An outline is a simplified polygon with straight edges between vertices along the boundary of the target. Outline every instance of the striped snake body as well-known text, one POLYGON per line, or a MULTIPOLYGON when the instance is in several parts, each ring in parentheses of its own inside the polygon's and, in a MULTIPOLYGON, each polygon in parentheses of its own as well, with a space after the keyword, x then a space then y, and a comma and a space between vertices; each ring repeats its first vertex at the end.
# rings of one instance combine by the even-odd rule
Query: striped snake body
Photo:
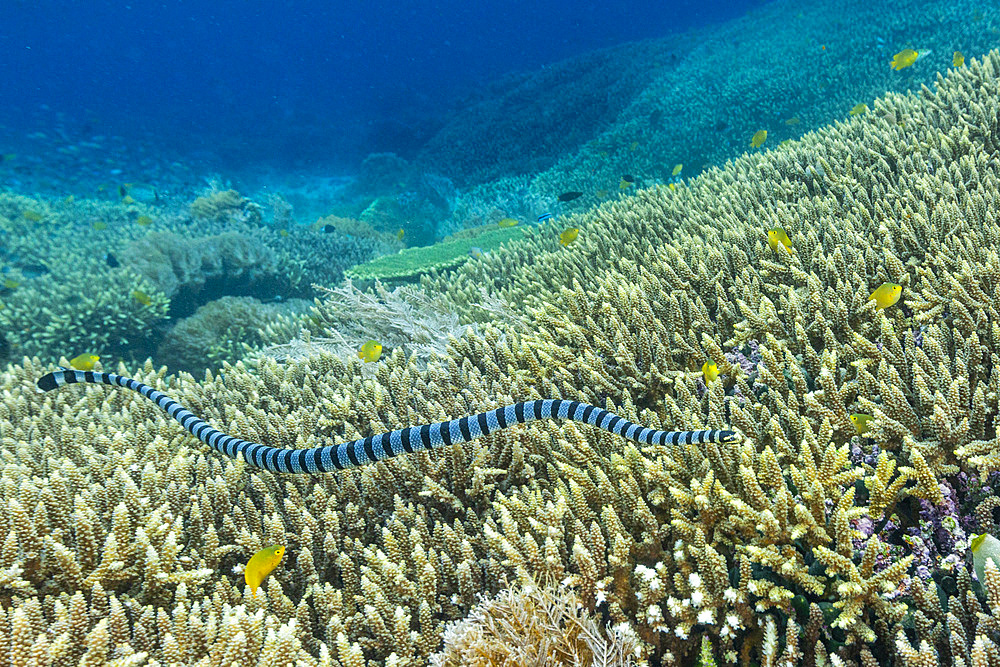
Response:
POLYGON ((396 456, 470 441, 508 427, 541 419, 566 419, 590 425, 640 443, 654 445, 674 444, 731 443, 741 441, 738 433, 726 430, 664 431, 639 426, 602 408, 576 401, 544 399, 521 402, 449 421, 404 428, 340 444, 303 449, 277 448, 236 438, 216 429, 158 390, 133 379, 110 373, 62 369, 42 376, 36 383, 40 391, 50 391, 66 384, 81 383, 103 384, 130 389, 152 401, 202 442, 231 458, 242 458, 252 466, 277 473, 322 473, 364 465, 396 456))

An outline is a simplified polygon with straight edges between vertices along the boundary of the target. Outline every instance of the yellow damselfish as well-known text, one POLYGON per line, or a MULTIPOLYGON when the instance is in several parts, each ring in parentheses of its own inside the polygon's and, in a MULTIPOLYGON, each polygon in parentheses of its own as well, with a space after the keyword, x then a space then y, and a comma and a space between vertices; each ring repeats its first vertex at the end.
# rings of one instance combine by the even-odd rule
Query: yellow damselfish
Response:
POLYGON ((498 223, 499 228, 508 228, 519 225, 519 221, 510 217, 501 219, 498 223))
POLYGON ((854 425, 858 435, 863 435, 869 431, 869 422, 874 419, 873 415, 861 413, 854 413, 850 415, 850 419, 854 425))
POLYGON ((559 244, 565 247, 572 243, 578 238, 579 232, 579 228, 574 227, 572 228, 568 228, 561 233, 559 239, 559 244))
POLYGON ((793 251, 790 239, 785 231, 781 227, 776 227, 768 230, 768 243, 772 250, 777 251, 779 246, 783 247, 790 255, 793 251))
POLYGON ((953 55, 953 67, 958 68, 964 66, 964 55, 959 51, 955 51, 953 55))
POLYGON ((750 143, 752 147, 758 148, 766 141, 767 135, 767 130, 758 130, 753 136, 750 143))
POLYGON ((248 562, 244 572, 246 584, 250 587, 254 596, 266 577, 271 573, 280 562, 285 552, 285 545, 275 545, 261 550, 254 554, 248 562))
POLYGON ((144 306, 150 306, 152 302, 151 296, 140 290, 133 290, 132 295, 135 301, 139 303, 144 306))
POLYGON ((719 372, 716 362, 709 360, 703 364, 701 369, 706 385, 719 377, 719 372))
POLYGON ((94 369, 95 365, 100 359, 99 355, 88 353, 83 353, 71 359, 69 363, 73 369, 84 371, 89 371, 94 369))
POLYGON ((852 108, 848 113, 853 116, 861 114, 869 111, 867 104, 863 103, 859 103, 852 108))
POLYGON ((911 49, 905 49, 894 55, 890 65, 895 70, 900 70, 912 66, 919 57, 919 53, 915 50, 911 49))
POLYGON ((362 345, 358 351, 358 355, 365 363, 378 361, 382 352, 382 345, 373 340, 369 340, 362 345))
POLYGON ((880 310, 896 304, 900 299, 902 287, 898 284, 886 282, 879 287, 870 295, 869 300, 875 300, 877 305, 876 310, 880 310))
POLYGON ((677 164, 673 167, 672 172, 672 176, 676 176, 680 174, 683 168, 683 164, 677 164))

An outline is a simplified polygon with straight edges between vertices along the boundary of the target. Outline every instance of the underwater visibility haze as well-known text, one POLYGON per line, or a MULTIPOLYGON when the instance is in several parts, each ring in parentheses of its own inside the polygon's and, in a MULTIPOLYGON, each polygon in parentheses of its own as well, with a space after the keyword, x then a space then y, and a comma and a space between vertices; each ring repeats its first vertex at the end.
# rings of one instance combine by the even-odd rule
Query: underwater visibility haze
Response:
POLYGON ((0 665, 199 667, 726 666, 992 666, 1000 653, 1000 6, 983 0, 564 3, 369 2, 99 2, 8 2, 0 11, 0 592, 0 665))

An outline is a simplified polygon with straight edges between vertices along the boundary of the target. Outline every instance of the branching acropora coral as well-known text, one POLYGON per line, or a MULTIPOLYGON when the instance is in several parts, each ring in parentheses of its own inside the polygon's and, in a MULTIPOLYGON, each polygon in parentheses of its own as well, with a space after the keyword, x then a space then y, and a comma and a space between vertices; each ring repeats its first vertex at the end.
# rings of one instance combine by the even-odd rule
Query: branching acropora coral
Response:
POLYGON ((441 648, 445 624, 465 617, 487 595, 547 577, 571 587, 588 612, 635 631, 652 661, 691 665, 706 636, 718 664, 988 665, 997 651, 1000 574, 986 562, 983 582, 973 583, 964 535, 986 531, 991 506, 975 511, 1000 460, 995 454, 1000 336, 999 224, 991 211, 1000 189, 996 116, 1000 107, 1000 55, 994 53, 940 79, 936 90, 876 100, 870 113, 804 138, 800 145, 740 159, 677 190, 653 188, 560 224, 588 229, 568 254, 529 238, 487 263, 466 264, 444 281, 423 279, 462 310, 486 283, 503 299, 531 310, 525 329, 489 325, 448 341, 445 353, 420 368, 398 350, 384 355, 367 375, 359 361, 319 354, 282 364, 263 357, 252 371, 238 363, 199 382, 146 368, 116 370, 177 399, 232 436, 294 451, 321 441, 349 441, 543 398, 588 403, 656 429, 735 426, 745 437, 741 442, 645 445, 575 422, 534 421, 463 444, 402 456, 326 476, 272 475, 210 452, 142 396, 90 386, 38 395, 33 382, 48 369, 29 359, 0 373, 0 502, 0 579, 11 603, 0 613, 0 660, 121 661, 142 653, 159 663, 256 664, 263 656, 310 665, 420 665, 441 648), (288 545, 286 561, 249 600, 234 567, 271 543, 288 545), (878 311, 870 289, 887 281, 903 286, 901 302, 878 311), (933 506, 955 512, 935 530, 935 552, 921 539, 933 506), (785 228, 797 252, 776 254, 767 245, 766 230, 785 228), (699 369, 709 357, 721 374, 705 387, 699 369), (862 437, 848 417, 854 412, 873 415, 862 437), (955 502, 963 478, 967 507, 955 502))

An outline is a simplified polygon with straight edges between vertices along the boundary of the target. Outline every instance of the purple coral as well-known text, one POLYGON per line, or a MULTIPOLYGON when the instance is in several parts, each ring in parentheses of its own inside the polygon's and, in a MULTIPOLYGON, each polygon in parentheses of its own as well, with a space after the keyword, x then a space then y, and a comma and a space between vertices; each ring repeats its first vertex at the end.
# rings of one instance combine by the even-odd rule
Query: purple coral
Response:
POLYGON ((744 374, 751 378, 755 377, 757 373, 757 368, 761 361, 761 356, 759 350, 759 342, 755 340, 748 341, 744 349, 748 351, 747 353, 740 349, 734 349, 733 351, 725 353, 726 360, 732 365, 740 367, 744 374))

